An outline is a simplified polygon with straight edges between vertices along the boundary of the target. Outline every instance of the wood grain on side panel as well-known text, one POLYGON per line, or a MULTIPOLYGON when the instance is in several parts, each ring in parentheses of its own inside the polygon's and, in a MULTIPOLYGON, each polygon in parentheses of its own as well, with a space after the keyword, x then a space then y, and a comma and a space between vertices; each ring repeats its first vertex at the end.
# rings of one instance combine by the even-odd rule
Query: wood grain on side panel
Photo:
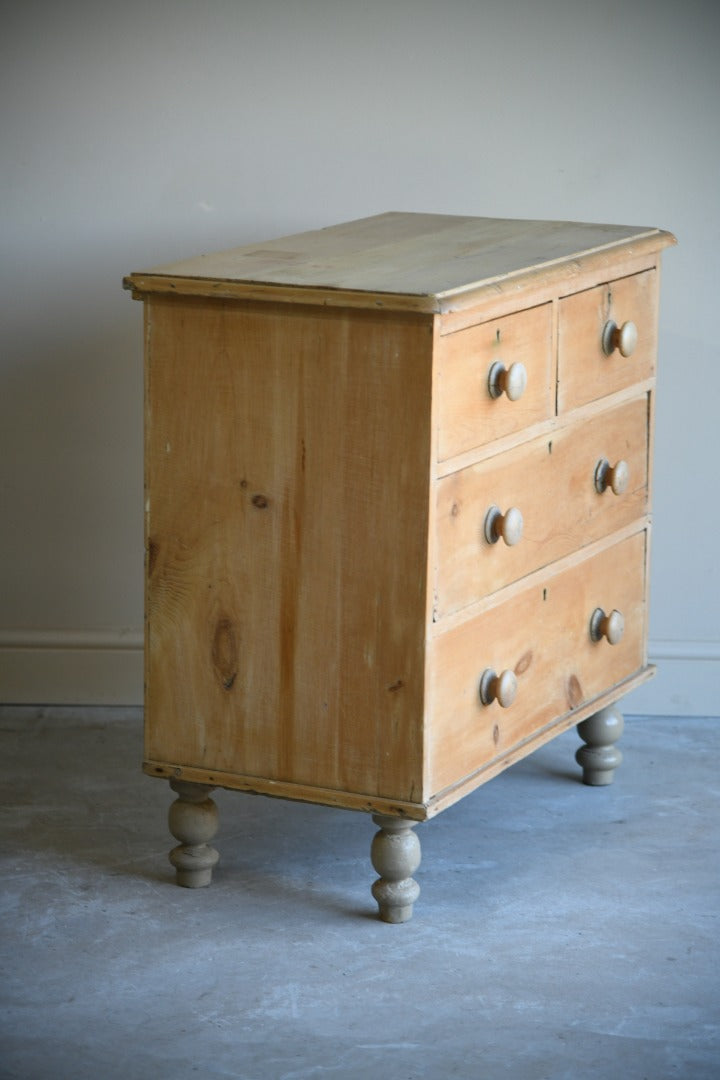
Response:
POLYGON ((432 323, 426 318, 208 300, 148 297, 147 512, 147 618, 148 680, 146 758, 155 761, 413 801, 420 796, 422 761, 432 323))

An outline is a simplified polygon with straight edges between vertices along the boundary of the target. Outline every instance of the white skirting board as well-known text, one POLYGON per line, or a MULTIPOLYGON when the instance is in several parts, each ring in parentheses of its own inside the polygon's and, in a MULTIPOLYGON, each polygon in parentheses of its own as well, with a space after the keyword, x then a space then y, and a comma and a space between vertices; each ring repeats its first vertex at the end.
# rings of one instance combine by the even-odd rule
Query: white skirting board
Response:
POLYGON ((624 698, 621 708, 628 715, 703 717, 720 717, 720 641, 676 641, 650 640, 649 645, 649 661, 657 666, 657 676, 624 698))
POLYGON ((0 704, 84 705, 141 705, 143 700, 143 632, 135 630, 0 630, 0 704))
MULTIPOLYGON (((0 704, 141 705, 143 698, 143 634, 137 630, 16 630, 0 630, 0 704)), ((625 698, 621 706, 625 713, 639 715, 720 716, 720 642, 650 641, 649 660, 658 666, 657 676, 625 698)))

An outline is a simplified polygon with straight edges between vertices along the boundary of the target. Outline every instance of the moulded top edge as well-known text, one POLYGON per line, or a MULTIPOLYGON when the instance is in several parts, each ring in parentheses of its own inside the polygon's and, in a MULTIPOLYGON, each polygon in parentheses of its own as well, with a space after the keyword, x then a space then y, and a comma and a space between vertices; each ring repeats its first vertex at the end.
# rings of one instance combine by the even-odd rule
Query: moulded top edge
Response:
POLYGON ((676 242, 672 234, 653 228, 566 222, 484 218, 408 213, 389 213, 301 234, 196 257, 130 275, 123 284, 137 295, 152 292, 181 292, 185 294, 229 296, 264 296, 286 291, 290 300, 312 303, 344 302, 350 293, 355 295, 354 306, 399 307, 424 311, 442 311, 449 298, 476 291, 499 281, 520 277, 618 247, 631 247, 641 241, 644 247, 658 250, 676 242))

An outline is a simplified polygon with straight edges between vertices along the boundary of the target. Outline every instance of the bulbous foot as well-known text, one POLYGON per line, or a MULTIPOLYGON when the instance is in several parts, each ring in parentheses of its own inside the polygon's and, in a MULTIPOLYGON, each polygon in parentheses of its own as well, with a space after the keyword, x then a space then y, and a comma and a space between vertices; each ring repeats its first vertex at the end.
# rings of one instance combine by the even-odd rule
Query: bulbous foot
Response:
POLYGON ((371 864, 381 876, 372 886, 372 894, 378 904, 380 920, 390 923, 403 923, 412 917, 413 905, 421 889, 411 876, 421 863, 421 852, 419 839, 412 829, 418 823, 399 818, 374 813, 373 820, 380 828, 373 839, 371 849, 371 864))
POLYGON ((576 753, 576 761, 583 767, 583 783, 594 786, 610 785, 613 781, 615 769, 622 763, 622 752, 614 745, 622 735, 624 724, 622 714, 614 704, 599 711, 577 725, 578 734, 587 745, 579 748, 576 753))
POLYGON ((169 853, 169 860, 176 869, 176 881, 178 885, 190 888, 210 886, 213 869, 219 858, 218 851, 207 843, 215 836, 218 826, 218 812, 214 801, 208 797, 213 788, 208 786, 173 780, 169 784, 178 796, 169 811, 169 827, 172 835, 182 842, 169 853))

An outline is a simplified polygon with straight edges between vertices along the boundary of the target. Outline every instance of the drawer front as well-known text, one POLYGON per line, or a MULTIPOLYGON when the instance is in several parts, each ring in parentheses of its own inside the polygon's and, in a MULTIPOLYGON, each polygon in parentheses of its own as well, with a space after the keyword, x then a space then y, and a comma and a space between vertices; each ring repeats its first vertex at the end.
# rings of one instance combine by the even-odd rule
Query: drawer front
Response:
POLYGON ((585 422, 555 432, 551 438, 537 439, 438 481, 436 517, 437 526, 436 619, 464 607, 587 544, 629 524, 647 512, 648 399, 643 396, 585 422), (522 514, 522 535, 518 542, 509 546, 502 538, 491 544, 485 536, 486 515, 494 504, 504 516, 511 507, 522 514), (609 484, 601 494, 596 488, 596 472, 603 459, 613 468, 623 461, 627 467, 627 487, 616 495, 609 484))
POLYGON ((443 461, 554 415, 554 396, 551 341, 551 304, 547 304, 472 327, 447 336, 439 344, 439 460, 443 461), (505 390, 493 398, 489 385, 490 369, 497 363, 510 372, 511 398, 505 390), (522 370, 512 365, 522 365, 526 378, 525 388, 518 398, 517 392, 522 383, 522 370))
POLYGON ((640 532, 566 571, 548 577, 544 585, 531 587, 504 603, 434 640, 429 661, 433 700, 431 731, 431 782, 434 795, 509 751, 547 724, 591 700, 644 666, 645 604, 645 532, 640 532), (483 672, 489 668, 499 674, 507 670, 514 672, 518 682, 515 700, 509 707, 482 703, 479 688, 483 672), (595 642, 590 633, 591 616, 598 607, 608 614, 617 609, 625 619, 621 640, 611 646, 605 638, 595 642))
POLYGON ((656 364, 657 334, 657 272, 650 270, 609 283, 560 300, 558 340, 558 408, 560 413, 630 386, 654 375, 656 364), (637 340, 629 356, 622 355, 632 347, 632 330, 628 327, 618 346, 608 333, 607 353, 603 345, 604 333, 611 322, 620 330, 631 322, 637 330, 637 340))

